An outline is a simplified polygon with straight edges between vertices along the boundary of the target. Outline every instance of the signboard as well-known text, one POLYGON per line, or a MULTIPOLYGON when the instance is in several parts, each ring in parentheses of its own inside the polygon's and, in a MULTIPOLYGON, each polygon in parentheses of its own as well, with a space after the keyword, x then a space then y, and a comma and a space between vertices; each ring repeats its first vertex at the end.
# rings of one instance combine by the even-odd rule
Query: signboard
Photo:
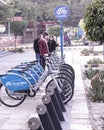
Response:
POLYGON ((62 5, 58 6, 57 6, 54 11, 55 17, 60 20, 60 26, 61 24, 60 32, 60 36, 61 40, 60 38, 61 42, 61 47, 60 45, 61 49, 61 58, 63 61, 63 21, 62 20, 66 19, 69 15, 69 10, 66 6, 62 5))
POLYGON ((0 24, 0 33, 1 33, 5 32, 6 28, 3 24, 0 24))
POLYGON ((55 17, 60 20, 66 19, 69 15, 69 10, 66 6, 62 5, 58 6, 57 6, 54 11, 55 17))

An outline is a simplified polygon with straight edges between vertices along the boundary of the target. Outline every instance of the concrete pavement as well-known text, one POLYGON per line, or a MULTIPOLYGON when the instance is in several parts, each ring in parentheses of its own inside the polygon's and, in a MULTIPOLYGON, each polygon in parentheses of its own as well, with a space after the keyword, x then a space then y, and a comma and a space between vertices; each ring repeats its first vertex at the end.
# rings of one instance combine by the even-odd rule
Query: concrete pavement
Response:
MULTIPOLYGON (((75 71, 75 90, 74 95, 71 101, 66 105, 65 105, 67 112, 63 113, 66 121, 61 123, 63 130, 92 130, 92 129, 89 112, 86 97, 85 90, 81 74, 81 67, 82 61, 80 55, 80 51, 82 50, 77 48, 79 47, 73 48, 71 46, 71 49, 67 47, 68 48, 64 49, 65 59, 66 63, 72 65, 75 71)), ((0 130, 29 130, 27 123, 31 116, 32 117, 37 117, 36 108, 37 105, 42 103, 41 98, 45 93, 44 90, 46 83, 44 83, 41 88, 39 92, 37 92, 36 96, 33 98, 28 97, 20 106, 14 108, 10 108, 5 106, 1 104, 0 109, 0 130)), ((32 49, 28 49, 25 53, 14 54, 1 58, 0 59, 0 74, 4 73, 9 69, 25 61, 31 61, 35 59, 35 55, 32 49)))

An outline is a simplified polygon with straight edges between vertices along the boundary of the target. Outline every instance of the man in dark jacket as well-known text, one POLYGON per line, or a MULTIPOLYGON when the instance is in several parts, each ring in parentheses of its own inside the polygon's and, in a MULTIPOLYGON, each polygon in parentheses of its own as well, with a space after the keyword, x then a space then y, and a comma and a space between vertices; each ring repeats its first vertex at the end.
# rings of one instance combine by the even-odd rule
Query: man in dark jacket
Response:
POLYGON ((41 37, 41 34, 38 36, 39 37, 34 40, 33 48, 35 52, 36 58, 36 60, 40 60, 40 55, 39 44, 38 43, 41 37))
POLYGON ((55 52, 56 48, 58 45, 54 39, 54 37, 55 36, 51 35, 50 34, 48 44, 49 52, 52 53, 50 52, 55 52))

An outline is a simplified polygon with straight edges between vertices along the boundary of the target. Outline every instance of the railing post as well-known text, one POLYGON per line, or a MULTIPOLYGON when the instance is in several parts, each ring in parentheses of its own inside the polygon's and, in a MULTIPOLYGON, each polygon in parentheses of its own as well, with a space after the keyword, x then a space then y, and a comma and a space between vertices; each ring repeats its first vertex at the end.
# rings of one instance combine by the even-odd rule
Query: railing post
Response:
POLYGON ((55 130, 54 126, 52 122, 49 114, 45 105, 38 105, 36 108, 36 110, 38 114, 41 121, 42 125, 44 129, 45 130, 55 130))
POLYGON ((57 86, 54 85, 50 88, 53 88, 58 100, 62 110, 62 112, 66 112, 66 109, 64 103, 63 103, 61 94, 60 94, 58 89, 57 86))
POLYGON ((28 126, 30 129, 31 130, 43 130, 40 122, 38 118, 30 118, 28 122, 28 126))
POLYGON ((60 121, 65 121, 61 108, 56 95, 53 89, 52 88, 48 88, 47 91, 47 95, 49 95, 50 96, 56 110, 58 117, 60 121))
POLYGON ((59 121, 57 113, 51 100, 51 97, 47 95, 45 95, 42 97, 42 101, 44 105, 46 105, 48 112, 52 121, 55 128, 55 130, 62 130, 62 128, 59 121))

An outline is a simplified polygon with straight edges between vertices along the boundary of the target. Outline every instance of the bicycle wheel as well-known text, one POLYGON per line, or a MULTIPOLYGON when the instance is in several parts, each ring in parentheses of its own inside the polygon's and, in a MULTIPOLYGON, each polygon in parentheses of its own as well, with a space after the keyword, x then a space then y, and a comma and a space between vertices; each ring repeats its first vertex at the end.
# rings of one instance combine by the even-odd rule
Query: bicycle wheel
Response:
POLYGON ((51 87, 56 85, 56 87, 58 87, 58 89, 62 97, 63 103, 66 103, 72 99, 74 92, 74 91, 69 81, 63 77, 56 77, 56 80, 58 84, 58 86, 57 86, 54 80, 55 79, 51 79, 46 86, 45 91, 47 92, 48 87, 49 88, 53 88, 51 87), (60 92, 60 88, 61 90, 63 92, 60 92), (67 97, 66 95, 67 93, 67 97))
POLYGON ((59 77, 63 77, 69 81, 73 89, 74 89, 74 81, 73 81, 71 76, 64 72, 61 72, 57 74, 59 77))
POLYGON ((72 66, 68 64, 65 63, 61 65, 61 69, 62 68, 69 70, 73 75, 73 76, 75 80, 75 72, 72 66))
POLYGON ((74 78, 75 80, 75 76, 73 72, 66 66, 61 66, 60 69, 63 69, 68 71, 74 78))
POLYGON ((60 66, 65 66, 69 69, 74 73, 75 73, 75 72, 72 66, 66 63, 64 63, 60 66))
POLYGON ((26 97, 26 93, 18 92, 12 92, 4 88, 6 87, 2 86, 1 85, 0 92, 0 102, 5 105, 9 107, 15 107, 21 104, 22 104, 26 97))
POLYGON ((74 81, 75 78, 74 77, 72 73, 68 70, 64 68, 60 68, 59 72, 64 73, 69 75, 72 81, 74 81))

